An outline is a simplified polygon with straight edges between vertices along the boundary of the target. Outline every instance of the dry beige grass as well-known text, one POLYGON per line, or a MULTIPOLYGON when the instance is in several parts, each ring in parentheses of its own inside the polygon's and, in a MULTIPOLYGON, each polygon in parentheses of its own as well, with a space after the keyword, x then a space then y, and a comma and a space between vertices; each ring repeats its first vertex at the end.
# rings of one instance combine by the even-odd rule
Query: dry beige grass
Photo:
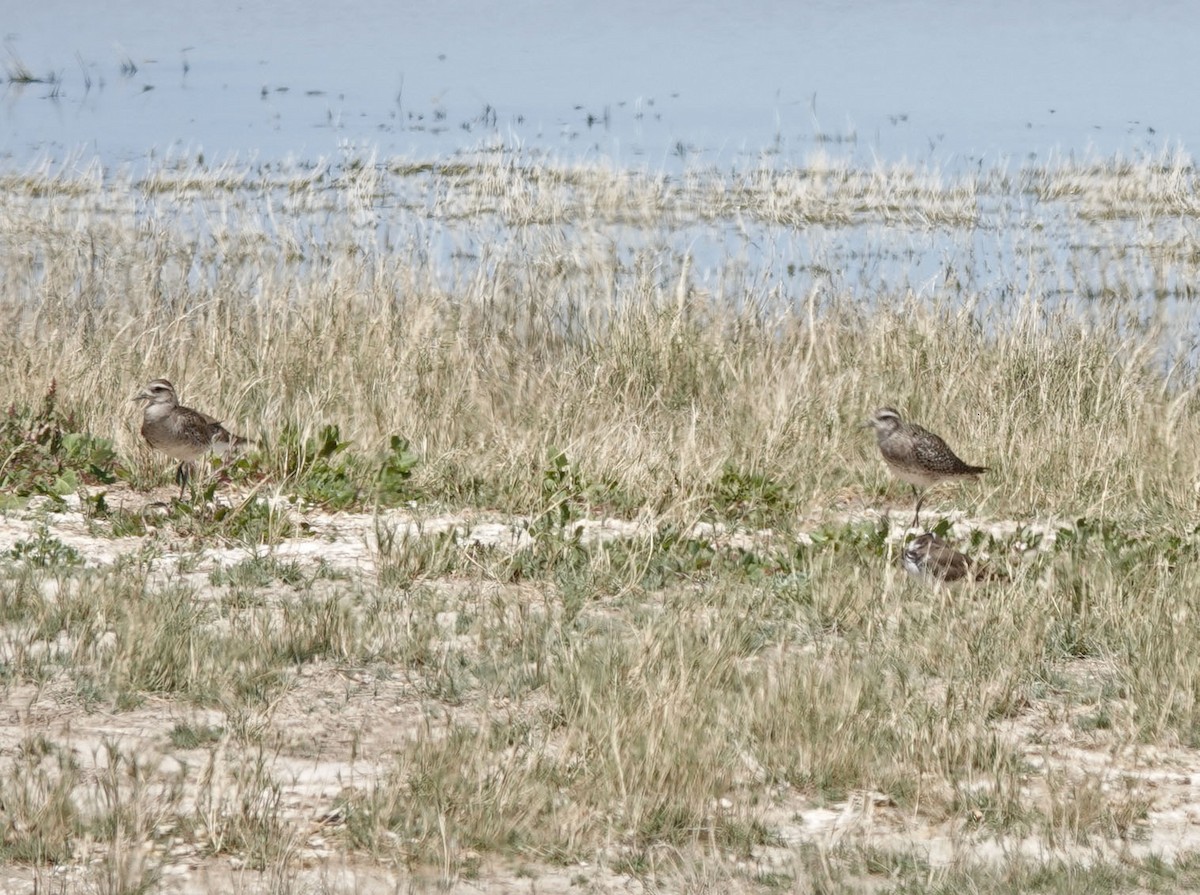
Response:
POLYGON ((6 709, 17 721, 0 744, 0 803, 10 824, 0 846, 12 886, 138 890, 389 891, 406 886, 602 891, 631 885, 658 891, 845 890, 1118 891, 1189 886, 1196 878, 1187 777, 1200 769, 1195 661, 1200 410, 1187 288, 1197 271, 1177 200, 1193 173, 1177 159, 965 176, 891 168, 863 172, 818 159, 806 170, 665 176, 484 158, 431 167, 355 163, 314 169, 165 167, 146 176, 36 172, 0 176, 0 371, 15 409, 40 403, 51 378, 77 429, 114 440, 125 481, 74 505, 6 503, 0 641, 6 709), (979 534, 956 528, 965 550, 988 553, 1012 580, 956 593, 919 590, 896 570, 898 538, 877 510, 907 503, 857 424, 883 402, 944 434, 966 458, 994 467, 980 486, 939 489, 929 508, 967 507, 979 534), (138 444, 131 394, 153 376, 172 378, 185 399, 264 441, 259 489, 229 510, 147 509, 167 467, 138 444), (312 436, 336 423, 361 472, 401 433, 420 454, 407 510, 333 515, 284 499, 306 483, 281 435, 289 426, 312 436), (902 285, 930 252, 943 258, 936 278, 902 285))

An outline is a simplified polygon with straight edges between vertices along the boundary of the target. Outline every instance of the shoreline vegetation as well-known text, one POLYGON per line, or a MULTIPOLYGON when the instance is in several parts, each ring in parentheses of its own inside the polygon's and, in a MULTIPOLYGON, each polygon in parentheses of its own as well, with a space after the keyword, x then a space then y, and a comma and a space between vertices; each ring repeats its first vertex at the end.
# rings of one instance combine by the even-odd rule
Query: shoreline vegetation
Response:
POLYGON ((1172 891, 1200 885, 1200 805, 1188 782, 1200 771, 1200 383, 1197 371, 1197 171, 1183 152, 1146 159, 1070 159, 954 174, 899 165, 860 170, 820 155, 802 167, 654 174, 495 153, 424 163, 347 156, 334 163, 237 165, 170 159, 139 175, 86 163, 0 172, 0 679, 13 723, 0 740, 0 871, 12 892, 79 884, 114 892, 157 891, 327 892, 490 886, 557 891, 1095 892, 1172 891), (920 587, 897 567, 911 494, 890 478, 862 421, 884 404, 933 429, 990 471, 982 482, 933 488, 922 513, 935 531, 1007 573, 1005 580, 952 591, 920 587), (156 376, 260 446, 209 476, 189 501, 168 501, 173 465, 140 442, 134 392, 156 376), (491 541, 464 535, 480 524, 522 534, 491 541), (579 532, 604 519, 623 534, 587 539, 579 532))

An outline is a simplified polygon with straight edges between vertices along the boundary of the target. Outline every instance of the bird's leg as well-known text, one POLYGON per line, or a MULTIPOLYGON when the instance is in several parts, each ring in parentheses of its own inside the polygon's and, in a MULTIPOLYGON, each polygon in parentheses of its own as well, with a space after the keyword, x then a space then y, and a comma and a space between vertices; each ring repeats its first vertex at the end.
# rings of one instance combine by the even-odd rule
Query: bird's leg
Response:
POLYGON ((179 464, 176 474, 176 480, 180 487, 180 493, 179 498, 181 502, 184 496, 185 490, 190 478, 188 467, 188 463, 185 461, 179 464))
POLYGON ((924 499, 925 494, 917 489, 918 488, 914 485, 914 493, 918 498, 915 509, 912 527, 919 528, 919 512, 924 499))

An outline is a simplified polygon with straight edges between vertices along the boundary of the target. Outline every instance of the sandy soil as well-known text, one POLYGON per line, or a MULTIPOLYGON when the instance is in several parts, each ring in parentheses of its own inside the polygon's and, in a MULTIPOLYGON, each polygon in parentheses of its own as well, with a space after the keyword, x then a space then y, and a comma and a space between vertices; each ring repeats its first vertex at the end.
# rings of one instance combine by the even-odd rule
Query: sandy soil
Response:
MULTIPOLYGON (((208 857, 194 842, 177 841, 159 853, 118 856, 129 868, 151 859, 162 864, 161 891, 176 893, 270 891, 388 893, 438 888, 455 893, 643 892, 646 884, 600 863, 567 867, 513 863, 482 855, 477 879, 446 878, 435 871, 415 872, 398 862, 345 854, 337 845, 335 799, 347 787, 369 785, 388 770, 390 747, 423 723, 426 701, 402 676, 377 677, 366 671, 349 672, 319 661, 304 665, 283 697, 251 722, 270 730, 270 773, 285 784, 281 796, 283 812, 301 833, 284 880, 252 871, 227 856, 208 857)), ((1103 729, 1082 733, 1067 702, 1046 700, 995 726, 998 736, 1017 746, 1035 773, 1026 776, 1029 798, 1051 798, 1048 781, 1072 780, 1111 794, 1132 793, 1149 801, 1151 810, 1120 836, 1081 844, 1062 844, 1057 853, 1096 861, 1157 854, 1165 858, 1200 848, 1200 751, 1178 747, 1121 746, 1103 729)), ((780 788, 763 811, 764 822, 779 835, 780 845, 756 848, 751 860, 733 868, 714 855, 697 856, 694 872, 678 882, 680 891, 752 892, 755 873, 792 875, 798 892, 807 889, 796 849, 812 844, 824 850, 855 842, 918 852, 937 867, 988 856, 1047 855, 1047 839, 1035 832, 1019 840, 957 823, 935 823, 899 807, 881 792, 856 791, 840 804, 815 806, 801 794, 780 788)), ((0 703, 0 762, 9 763, 19 744, 34 733, 69 746, 86 773, 97 774, 113 746, 158 762, 160 772, 205 766, 211 749, 182 750, 170 745, 169 734, 176 723, 229 727, 221 713, 151 698, 131 711, 84 710, 67 680, 9 686, 0 703)), ((356 576, 375 573, 377 519, 365 514, 291 510, 311 533, 273 547, 275 556, 305 563, 322 561, 356 576)), ((93 533, 77 508, 55 513, 38 503, 0 519, 0 553, 36 535, 41 525, 94 566, 142 551, 146 538, 108 538, 93 533)), ((83 843, 71 863, 53 867, 0 866, 0 890, 12 893, 106 891, 100 868, 114 863, 107 843, 83 843)), ((396 512, 384 519, 389 527, 414 535, 457 529, 465 540, 507 549, 518 549, 530 536, 522 520, 396 512)), ((173 546, 160 538, 157 565, 165 571, 187 554, 190 578, 203 588, 213 568, 231 565, 251 555, 247 548, 217 545, 204 549, 196 566, 194 544, 173 546)), ((585 540, 631 536, 647 523, 598 519, 580 524, 585 540)), ((108 489, 110 506, 146 507, 172 496, 108 489)), ((770 539, 770 532, 731 532, 710 526, 697 534, 728 542, 770 539)), ((237 798, 235 781, 213 773, 209 801, 237 798)), ((1101 663, 1080 662, 1070 671, 1082 680, 1105 673, 1101 663)), ((187 800, 201 799, 199 774, 192 772, 187 800)), ((217 757, 232 759, 222 742, 217 757)), ((665 882, 653 891, 671 891, 665 882)))

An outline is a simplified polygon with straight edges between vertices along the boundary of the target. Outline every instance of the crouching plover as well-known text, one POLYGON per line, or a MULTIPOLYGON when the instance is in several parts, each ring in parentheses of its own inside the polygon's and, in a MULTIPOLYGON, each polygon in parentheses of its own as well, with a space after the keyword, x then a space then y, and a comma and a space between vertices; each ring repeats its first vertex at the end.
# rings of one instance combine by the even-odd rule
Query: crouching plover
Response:
POLYGON ((982 581, 997 577, 990 568, 976 564, 966 555, 957 551, 947 542, 931 532, 925 532, 912 540, 903 551, 902 559, 905 570, 914 577, 935 584, 950 584, 966 581, 982 581))

